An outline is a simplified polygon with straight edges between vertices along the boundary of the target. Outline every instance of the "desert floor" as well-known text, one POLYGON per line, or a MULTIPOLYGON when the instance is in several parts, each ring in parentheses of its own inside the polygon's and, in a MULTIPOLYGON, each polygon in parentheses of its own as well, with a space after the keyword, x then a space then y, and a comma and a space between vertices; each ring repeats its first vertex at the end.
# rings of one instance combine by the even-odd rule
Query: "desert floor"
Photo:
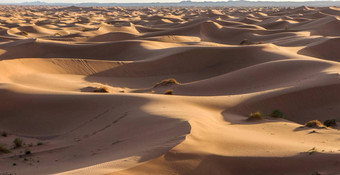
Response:
POLYGON ((0 125, 0 174, 35 175, 45 174, 118 175, 271 175, 340 175, 340 126, 327 127, 319 126, 312 128, 303 125, 310 120, 317 120, 340 119, 340 8, 333 7, 263 8, 144 8, 54 7, 0 6, 0 125), (248 120, 249 114, 258 111, 263 114, 264 120, 248 120), (284 115, 282 119, 269 116, 273 110, 280 110, 284 115), (12 141, 17 138, 24 142, 15 149, 12 141), (174 77, 178 82, 156 83, 174 77))

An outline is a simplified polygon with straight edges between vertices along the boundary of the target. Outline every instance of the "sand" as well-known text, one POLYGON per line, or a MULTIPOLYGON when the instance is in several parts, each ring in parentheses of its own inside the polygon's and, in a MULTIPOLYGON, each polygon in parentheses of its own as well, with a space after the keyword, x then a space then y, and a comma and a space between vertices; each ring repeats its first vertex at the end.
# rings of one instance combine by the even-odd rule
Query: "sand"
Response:
POLYGON ((0 6, 0 133, 0 146, 9 150, 9 154, 0 151, 0 174, 34 175, 47 174, 74 175, 151 175, 171 175, 175 174, 188 175, 333 175, 340 174, 340 126, 310 128, 303 125, 310 120, 325 121, 331 119, 340 120, 340 29, 340 9, 336 7, 260 8, 174 8, 66 7, 0 6), (247 120, 250 114, 258 111, 262 113, 263 120, 247 120), (274 118, 269 115, 276 109, 284 114, 284 118, 274 118), (25 143, 20 147, 14 148, 13 141, 17 137, 25 143), (172 78, 177 81, 159 83, 172 78))

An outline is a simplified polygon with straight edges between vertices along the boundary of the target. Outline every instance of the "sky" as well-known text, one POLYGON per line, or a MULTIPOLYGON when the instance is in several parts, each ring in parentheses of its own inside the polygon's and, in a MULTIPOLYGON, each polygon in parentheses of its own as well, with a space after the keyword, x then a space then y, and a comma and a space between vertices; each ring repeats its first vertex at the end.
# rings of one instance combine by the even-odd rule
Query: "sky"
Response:
MULTIPOLYGON (((0 3, 13 3, 30 2, 35 1, 48 2, 53 3, 57 2, 68 3, 78 3, 91 2, 108 3, 114 3, 131 2, 180 2, 180 0, 141 0, 143 1, 139 0, 0 0, 0 3)), ((197 0, 199 1, 201 0, 197 0)), ((209 0, 211 1, 213 0, 209 0)))
MULTIPOLYGON (((53 3, 80 3, 89 2, 108 3, 123 3, 140 2, 138 3, 145 2, 179 2, 182 0, 0 0, 0 3, 15 3, 28 2, 37 1, 53 3)), ((306 0, 267 0, 270 1, 308 1, 306 0)), ((191 0, 194 1, 228 1, 226 0, 191 0)), ((256 0, 259 1, 267 1, 265 0, 256 0)), ((253 0, 249 0, 251 1, 253 0)))

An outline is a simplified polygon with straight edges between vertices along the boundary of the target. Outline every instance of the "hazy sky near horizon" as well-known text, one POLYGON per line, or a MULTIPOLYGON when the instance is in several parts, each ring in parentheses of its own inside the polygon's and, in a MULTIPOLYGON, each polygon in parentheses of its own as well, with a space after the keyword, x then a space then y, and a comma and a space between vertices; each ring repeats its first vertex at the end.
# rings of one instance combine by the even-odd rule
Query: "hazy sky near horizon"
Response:
MULTIPOLYGON (((179 2, 182 0, 0 0, 0 3, 16 3, 29 2, 38 1, 52 3, 83 3, 88 2, 105 3, 125 3, 136 2, 140 3, 147 2, 179 2)), ((258 1, 309 1, 307 0, 255 0, 258 1)), ((226 0, 191 0, 194 1, 228 1, 226 0)), ((251 1, 253 0, 249 0, 251 1)))

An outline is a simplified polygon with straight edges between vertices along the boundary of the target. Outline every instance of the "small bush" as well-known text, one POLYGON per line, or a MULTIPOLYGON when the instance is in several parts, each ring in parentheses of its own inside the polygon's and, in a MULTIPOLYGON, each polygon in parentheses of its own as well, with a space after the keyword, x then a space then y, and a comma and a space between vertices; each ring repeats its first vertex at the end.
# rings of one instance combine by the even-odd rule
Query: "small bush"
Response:
POLYGON ((30 155, 31 153, 32 152, 28 149, 26 150, 25 151, 25 155, 30 155))
POLYGON ((266 42, 262 41, 254 42, 247 39, 245 39, 241 41, 240 44, 241 45, 246 45, 259 44, 263 44, 266 42))
POLYGON ((313 148, 307 151, 309 155, 311 155, 319 151, 314 147, 313 148))
POLYGON ((319 121, 317 120, 313 120, 308 122, 304 125, 307 127, 316 128, 325 126, 319 121))
POLYGON ((21 35, 27 36, 28 34, 28 32, 24 31, 19 32, 20 36, 21 35))
POLYGON ((336 123, 336 119, 332 119, 324 121, 324 123, 323 124, 328 127, 336 126, 337 124, 336 123))
POLYGON ((1 144, 0 145, 0 153, 10 153, 10 150, 7 149, 5 145, 1 144))
POLYGON ((155 85, 154 88, 161 86, 167 86, 176 85, 180 84, 178 81, 172 78, 170 79, 163 80, 155 85))
POLYGON ((262 114, 259 112, 254 112, 256 113, 252 113, 250 114, 248 119, 246 120, 262 120, 263 118, 262 114))
POLYGON ((107 87, 102 87, 98 88, 96 88, 92 91, 94 92, 101 93, 109 93, 109 91, 107 87))
POLYGON ((173 95, 173 90, 168 90, 163 94, 168 95, 173 95))
POLYGON ((40 146, 44 144, 42 142, 38 142, 37 145, 38 146, 40 146))
POLYGON ((283 117, 283 112, 282 112, 279 110, 275 110, 271 112, 273 113, 270 114, 271 117, 276 118, 283 118, 284 116, 283 117))
POLYGON ((7 132, 3 131, 1 134, 2 137, 7 137, 8 136, 7 132))
POLYGON ((253 43, 251 42, 247 39, 245 39, 241 41, 240 44, 241 45, 249 45, 253 43))
POLYGON ((14 139, 13 144, 14 142, 14 148, 17 148, 22 147, 23 143, 23 140, 19 138, 15 138, 17 139, 14 139))

